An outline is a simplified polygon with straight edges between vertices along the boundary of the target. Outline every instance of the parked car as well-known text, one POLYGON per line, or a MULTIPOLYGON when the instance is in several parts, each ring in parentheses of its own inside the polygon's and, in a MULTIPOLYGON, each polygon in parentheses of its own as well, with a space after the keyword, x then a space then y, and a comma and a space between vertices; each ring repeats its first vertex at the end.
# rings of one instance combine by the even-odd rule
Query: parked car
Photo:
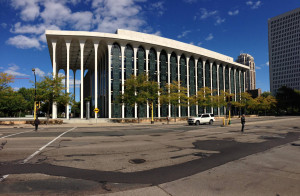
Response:
POLYGON ((214 114, 209 113, 205 113, 203 114, 199 114, 195 117, 192 117, 188 118, 188 124, 191 125, 198 125, 208 123, 211 125, 212 125, 215 120, 214 115, 214 114))

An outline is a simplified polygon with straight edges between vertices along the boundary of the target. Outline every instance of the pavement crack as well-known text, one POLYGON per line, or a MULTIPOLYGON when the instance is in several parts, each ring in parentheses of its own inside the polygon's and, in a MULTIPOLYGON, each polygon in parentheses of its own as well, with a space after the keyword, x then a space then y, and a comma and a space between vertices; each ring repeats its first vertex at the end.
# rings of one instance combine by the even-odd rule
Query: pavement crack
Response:
POLYGON ((159 185, 157 185, 158 188, 162 190, 162 191, 170 196, 172 196, 172 194, 171 194, 164 189, 159 185))
POLYGON ((6 141, 1 143, 0 148, 0 150, 4 149, 4 147, 7 143, 7 139, 6 141))

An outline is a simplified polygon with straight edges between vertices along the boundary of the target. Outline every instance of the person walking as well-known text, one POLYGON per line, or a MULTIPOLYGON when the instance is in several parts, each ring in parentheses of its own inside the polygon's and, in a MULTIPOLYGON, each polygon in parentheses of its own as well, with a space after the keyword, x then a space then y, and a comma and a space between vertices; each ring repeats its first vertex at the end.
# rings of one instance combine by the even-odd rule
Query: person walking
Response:
POLYGON ((38 119, 38 115, 34 121, 35 129, 36 132, 38 129, 38 125, 40 124, 40 120, 38 119))
POLYGON ((244 132, 245 120, 245 114, 243 114, 241 118, 242 129, 241 130, 242 134, 244 132))

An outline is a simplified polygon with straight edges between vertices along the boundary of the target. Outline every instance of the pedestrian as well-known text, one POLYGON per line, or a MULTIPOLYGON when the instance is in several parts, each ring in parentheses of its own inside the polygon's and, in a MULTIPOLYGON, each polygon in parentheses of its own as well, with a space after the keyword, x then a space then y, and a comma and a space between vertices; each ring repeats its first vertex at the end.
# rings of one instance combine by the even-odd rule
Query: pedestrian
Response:
POLYGON ((241 118, 242 129, 241 130, 242 134, 244 132, 245 120, 245 114, 243 114, 241 118))
POLYGON ((39 122, 38 115, 34 121, 35 129, 36 132, 38 129, 38 125, 40 124, 40 120, 39 122))

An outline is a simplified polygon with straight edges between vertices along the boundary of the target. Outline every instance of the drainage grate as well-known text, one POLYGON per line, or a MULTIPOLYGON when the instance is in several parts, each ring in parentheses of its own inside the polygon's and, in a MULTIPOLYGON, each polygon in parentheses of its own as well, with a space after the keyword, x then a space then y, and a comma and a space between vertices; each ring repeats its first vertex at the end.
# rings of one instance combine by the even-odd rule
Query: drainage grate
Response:
POLYGON ((140 164, 146 162, 146 160, 142 159, 133 159, 129 160, 130 163, 135 164, 140 164))

